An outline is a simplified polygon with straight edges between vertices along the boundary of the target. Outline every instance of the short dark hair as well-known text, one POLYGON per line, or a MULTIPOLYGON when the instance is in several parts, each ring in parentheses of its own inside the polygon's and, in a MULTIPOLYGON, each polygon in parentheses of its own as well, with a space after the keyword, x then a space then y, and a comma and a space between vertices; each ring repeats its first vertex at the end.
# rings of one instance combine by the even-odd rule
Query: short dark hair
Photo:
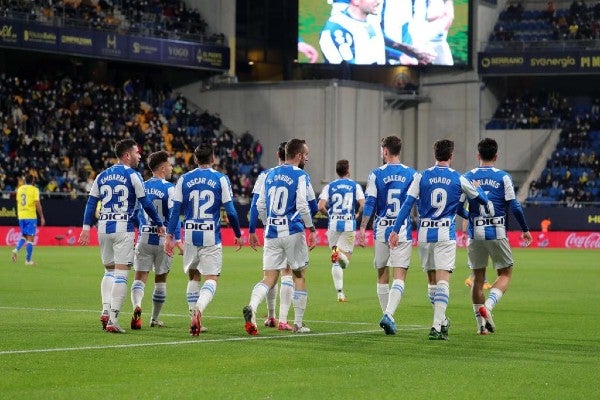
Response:
POLYGON ((127 138, 128 139, 123 139, 115 143, 114 152, 117 158, 121 158, 134 147, 138 146, 137 142, 133 139, 127 138))
POLYGON ((382 138, 381 142, 381 146, 382 148, 386 148, 391 155, 395 156, 399 155, 402 147, 402 143, 401 139, 397 136, 389 136, 382 138))
POLYGON ((34 176, 30 174, 29 174, 25 176, 25 183, 28 184, 33 184, 35 180, 34 176))
POLYGON ((480 158, 484 161, 492 161, 497 154, 498 148, 498 144, 494 139, 490 138, 483 138, 478 144, 478 151, 480 158))
POLYGON ((286 161, 285 152, 287 142, 285 141, 283 142, 281 142, 278 148, 278 157, 280 161, 286 161))
POLYGON ((162 163, 168 162, 169 156, 169 155, 166 151, 162 150, 163 151, 159 151, 151 153, 148 157, 148 165, 151 171, 155 171, 162 163))
POLYGON ((343 177, 347 175, 349 171, 349 161, 344 159, 342 160, 338 160, 336 163, 336 173, 337 173, 339 177, 343 177))
POLYGON ((198 145, 194 151, 194 155, 199 165, 212 163, 213 159, 213 148, 212 144, 208 143, 202 143, 198 145))
POLYGON ((434 153, 436 161, 448 161, 451 157, 453 153, 454 149, 454 142, 450 140, 446 139, 435 141, 434 146, 434 153))
POLYGON ((285 147, 286 160, 291 160, 295 158, 297 154, 300 154, 304 150, 305 140, 301 139, 290 139, 292 140, 288 141, 285 147))

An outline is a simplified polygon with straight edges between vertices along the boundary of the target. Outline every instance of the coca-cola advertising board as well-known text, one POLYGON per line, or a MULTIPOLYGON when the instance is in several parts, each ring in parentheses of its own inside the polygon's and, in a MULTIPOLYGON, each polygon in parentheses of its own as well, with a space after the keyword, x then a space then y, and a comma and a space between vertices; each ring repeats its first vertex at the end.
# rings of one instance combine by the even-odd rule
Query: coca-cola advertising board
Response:
MULTIPOLYGON (((559 232, 532 232, 533 242, 530 247, 535 248, 569 248, 600 249, 600 232, 582 231, 572 232, 563 231, 559 232)), ((35 244, 45 246, 71 246, 76 245, 81 231, 81 227, 38 227, 35 244)), ((4 246, 14 246, 20 238, 19 228, 14 226, 0 226, 0 237, 4 238, 4 246)), ((511 246, 516 248, 524 246, 521 236, 521 232, 511 230, 508 234, 511 246)), ((222 230, 223 244, 227 246, 235 243, 232 229, 226 228, 222 230)), ((326 246, 327 242, 325 229, 317 229, 318 245, 326 246)), ((464 248, 467 243, 467 235, 457 231, 457 245, 464 248)), ((90 245, 98 245, 96 228, 92 228, 92 233, 90 237, 90 245)), ((372 247, 373 243, 372 230, 366 233, 367 245, 372 247)), ((416 234, 413 232, 413 245, 416 245, 416 234)), ((257 234, 262 237, 262 230, 257 228, 257 234)), ((247 237, 247 229, 242 229, 243 235, 247 237)))

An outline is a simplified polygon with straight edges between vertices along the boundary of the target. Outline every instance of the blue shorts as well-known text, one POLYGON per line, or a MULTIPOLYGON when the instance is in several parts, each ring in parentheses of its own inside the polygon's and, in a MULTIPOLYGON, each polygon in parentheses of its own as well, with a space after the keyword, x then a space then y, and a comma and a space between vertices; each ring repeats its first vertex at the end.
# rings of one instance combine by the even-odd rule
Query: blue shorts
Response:
POLYGON ((25 236, 35 236, 37 228, 37 219, 20 219, 19 222, 20 230, 22 235, 25 236))

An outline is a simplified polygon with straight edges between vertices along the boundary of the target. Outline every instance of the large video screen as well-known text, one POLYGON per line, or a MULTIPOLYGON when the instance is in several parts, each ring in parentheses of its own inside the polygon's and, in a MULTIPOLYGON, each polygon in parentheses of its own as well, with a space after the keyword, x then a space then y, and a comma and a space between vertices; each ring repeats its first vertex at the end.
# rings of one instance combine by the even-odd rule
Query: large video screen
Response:
POLYGON ((425 65, 464 66, 470 65, 470 23, 469 0, 299 0, 298 37, 298 63, 308 63, 377 65, 425 65))

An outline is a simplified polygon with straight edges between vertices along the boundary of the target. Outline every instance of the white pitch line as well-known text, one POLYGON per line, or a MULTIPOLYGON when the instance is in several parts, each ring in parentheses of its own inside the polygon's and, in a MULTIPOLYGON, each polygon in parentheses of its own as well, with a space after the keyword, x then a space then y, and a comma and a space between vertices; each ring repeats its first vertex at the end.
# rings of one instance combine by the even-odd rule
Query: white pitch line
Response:
MULTIPOLYGON (((220 342, 229 342, 255 340, 290 339, 316 337, 343 335, 374 333, 380 333, 382 330, 366 330, 362 331, 356 331, 336 332, 322 333, 294 334, 282 336, 263 336, 241 337, 222 339, 192 340, 144 343, 139 343, 116 345, 88 346, 76 347, 53 348, 20 350, 12 350, 0 351, 0 355, 28 354, 37 353, 63 352, 89 350, 117 349, 156 346, 169 346, 187 344, 200 344, 220 342)), ((411 327, 407 328, 399 328, 398 331, 411 331, 424 329, 424 327, 411 327)))
MULTIPOLYGON (((67 312, 90 313, 98 313, 98 310, 76 309, 41 308, 31 307, 20 307, 0 306, 0 309, 9 310, 35 311, 52 312, 67 312)), ((359 325, 370 326, 376 323, 376 321, 372 322, 335 321, 324 320, 305 320, 305 322, 312 323, 340 324, 349 325, 359 325)), ((239 319, 242 317, 206 315, 208 316, 203 316, 203 319, 239 319)), ((189 314, 184 314, 162 313, 163 316, 180 317, 189 317, 189 314)), ((422 325, 403 325, 409 327, 422 328, 422 325)))

